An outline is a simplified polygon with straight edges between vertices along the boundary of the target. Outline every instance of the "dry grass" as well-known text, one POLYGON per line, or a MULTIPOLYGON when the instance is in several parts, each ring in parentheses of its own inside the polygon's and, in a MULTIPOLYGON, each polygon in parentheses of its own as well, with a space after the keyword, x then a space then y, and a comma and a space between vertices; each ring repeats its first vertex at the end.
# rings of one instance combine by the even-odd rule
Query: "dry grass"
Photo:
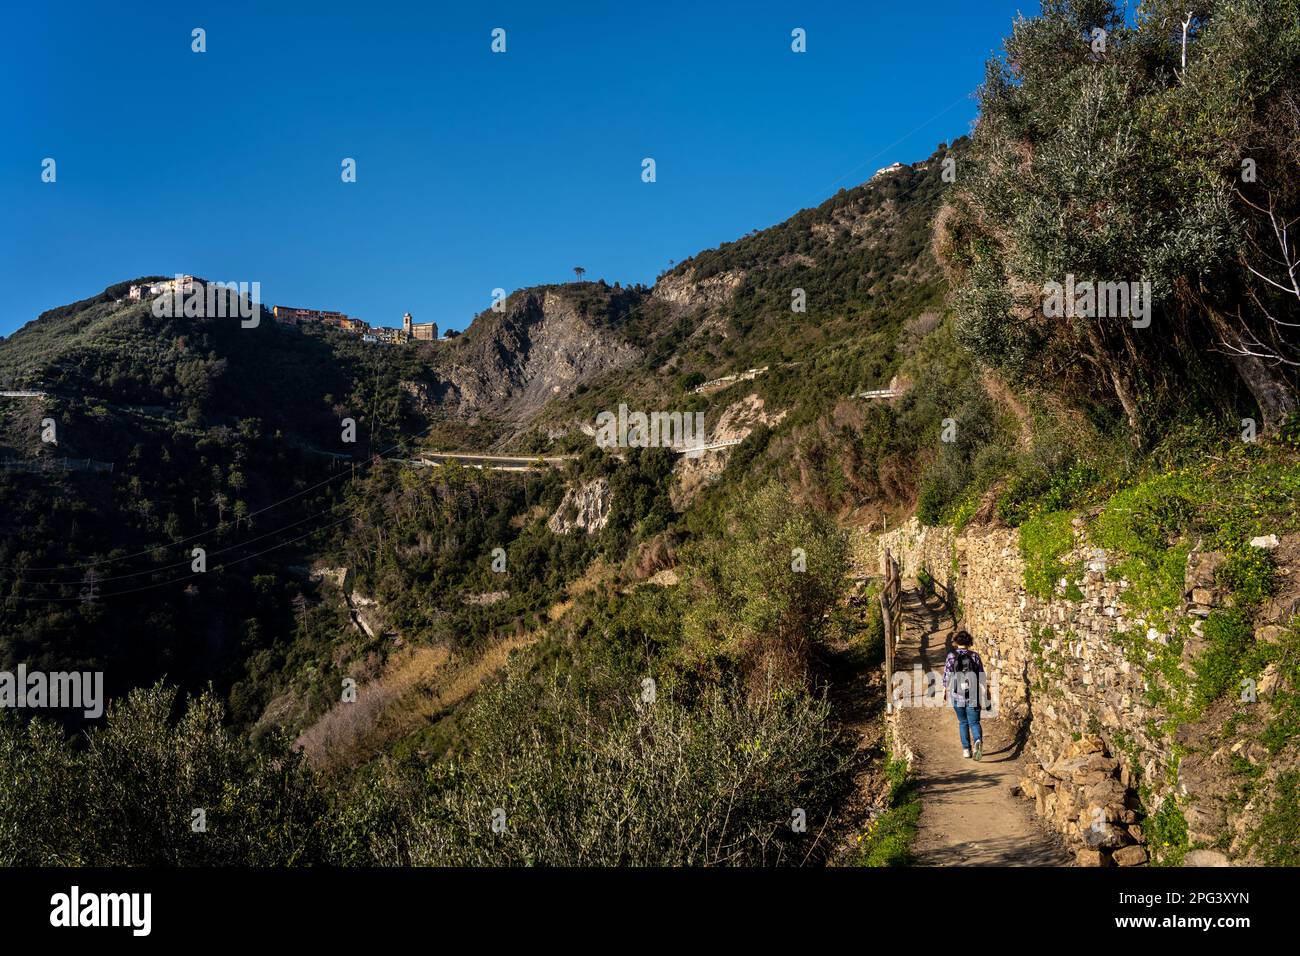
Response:
POLYGON ((599 556, 590 563, 581 576, 572 581, 567 589, 568 598, 574 598, 597 589, 602 584, 612 579, 613 575, 613 570, 603 556, 599 556))
POLYGON ((412 731, 421 720, 431 718, 464 702, 487 680, 504 668, 514 653, 534 644, 540 636, 537 632, 527 632, 509 637, 493 645, 485 652, 473 660, 446 673, 443 680, 438 683, 425 698, 424 706, 406 715, 408 719, 404 721, 412 731))
POLYGON ((1009 386, 991 370, 986 368, 982 371, 981 382, 984 391, 994 403, 999 404, 1008 409, 1017 421, 1019 432, 1018 443, 1022 449, 1027 450, 1033 446, 1033 432, 1030 414, 1024 405, 1017 397, 1009 386))
POLYGON ((356 703, 339 702, 299 737, 296 743, 314 766, 324 769, 352 766, 388 749, 398 741, 459 707, 507 664, 514 653, 535 643, 539 636, 537 632, 522 632, 500 640, 475 657, 457 655, 442 646, 414 648, 394 656, 376 679, 359 686, 356 703))
POLYGON ((511 518, 509 523, 512 528, 522 528, 545 518, 550 514, 549 510, 542 506, 535 505, 527 511, 511 518))
MULTIPOLYGON (((353 703, 339 702, 300 735, 296 743, 314 766, 324 769, 354 765, 390 748, 394 743, 435 722, 465 703, 477 689, 501 671, 514 653, 535 644, 542 632, 522 630, 500 639, 476 655, 457 654, 442 646, 408 648, 390 656, 385 665, 359 677, 357 700, 353 703)), ((569 587, 566 599, 547 610, 550 622, 560 619, 573 605, 576 597, 597 589, 614 578, 614 569, 602 558, 597 558, 569 587)), ((289 702, 279 702, 281 710, 288 710, 289 702)))
POLYGON ((676 565, 676 552, 672 537, 669 533, 660 533, 642 544, 627 564, 630 564, 629 575, 634 581, 644 581, 676 565))
POLYGON ((423 647, 410 649, 393 656, 375 679, 358 685, 356 702, 340 701, 301 734, 294 745, 302 749, 312 764, 324 768, 347 765, 355 762, 379 740, 388 736, 384 731, 399 703, 403 703, 425 686, 433 683, 452 657, 445 647, 423 647))

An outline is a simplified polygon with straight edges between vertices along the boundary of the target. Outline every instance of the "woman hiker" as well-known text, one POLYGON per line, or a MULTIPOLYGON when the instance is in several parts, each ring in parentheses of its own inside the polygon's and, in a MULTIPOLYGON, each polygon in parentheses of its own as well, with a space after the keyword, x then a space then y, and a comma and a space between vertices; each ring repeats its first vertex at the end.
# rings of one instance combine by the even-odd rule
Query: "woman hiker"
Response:
POLYGON ((970 758, 973 750, 974 760, 982 759, 982 730, 980 720, 983 668, 982 662, 978 654, 972 650, 973 638, 964 628, 954 635, 954 650, 947 655, 943 675, 945 693, 950 694, 957 717, 963 757, 970 758))

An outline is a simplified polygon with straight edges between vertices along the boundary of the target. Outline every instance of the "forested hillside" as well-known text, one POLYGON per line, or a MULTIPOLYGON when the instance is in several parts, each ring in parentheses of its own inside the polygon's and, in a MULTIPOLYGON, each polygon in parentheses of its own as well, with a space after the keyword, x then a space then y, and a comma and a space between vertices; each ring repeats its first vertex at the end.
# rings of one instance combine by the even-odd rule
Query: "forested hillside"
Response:
MULTIPOLYGON (((33 863, 796 864, 902 861, 901 836, 867 828, 902 791, 897 763, 845 729, 844 680, 881 705, 882 623, 851 542, 908 518, 946 529, 1019 528, 1029 594, 1069 593, 1074 527, 1122 555, 1136 613, 1159 614, 1182 604, 1186 557, 1195 548, 1221 553, 1227 607, 1213 617, 1205 654, 1135 649, 1169 711, 1168 735, 1229 703, 1238 677, 1280 672, 1277 709, 1265 729, 1277 762, 1295 762, 1295 640, 1262 650, 1253 636, 1263 610, 1293 594, 1285 552, 1260 551, 1252 538, 1300 534, 1299 337, 1300 9, 1293 0, 1200 0, 1184 37, 1182 8, 1146 2, 1130 22, 1105 0, 1051 1, 1039 17, 1018 20, 980 90, 975 131, 772 226, 678 262, 649 288, 593 280, 517 290, 453 341, 381 346, 332 330, 157 317, 117 287, 45 314, 0 345, 0 388, 43 390, 45 398, 0 398, 0 666, 104 670, 114 706, 92 727, 0 718, 0 767, 23 784, 0 793, 0 861, 33 863), (592 424, 617 407, 704 414, 709 434, 735 443, 695 459, 662 447, 598 449, 592 424), (1149 284, 1146 315, 1053 314, 1046 290, 1073 281, 1149 284), (570 456, 556 466, 512 473, 415 462, 426 449, 570 456), (208 807, 212 840, 188 839, 194 806, 208 807), (85 459, 112 464, 111 471, 67 467, 85 459)), ((1282 806, 1268 825, 1291 837, 1297 820, 1282 806)), ((1279 801, 1272 777, 1253 794, 1279 801)))

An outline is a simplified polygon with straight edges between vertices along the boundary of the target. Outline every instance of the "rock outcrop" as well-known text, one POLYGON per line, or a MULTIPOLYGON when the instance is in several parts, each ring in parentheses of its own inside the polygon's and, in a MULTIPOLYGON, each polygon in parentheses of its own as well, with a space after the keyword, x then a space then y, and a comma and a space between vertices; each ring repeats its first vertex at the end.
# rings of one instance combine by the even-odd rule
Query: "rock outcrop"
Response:
MULTIPOLYGON (((708 439, 710 443, 743 440, 759 425, 774 427, 785 417, 786 412, 772 413, 765 410, 763 399, 754 392, 726 407, 710 430, 708 439)), ((673 507, 680 510, 688 506, 701 489, 721 474, 732 452, 732 448, 722 448, 697 457, 682 456, 675 466, 678 478, 670 492, 673 507)))
POLYGON ((579 530, 592 536, 602 530, 608 522, 612 500, 609 484, 605 478, 597 478, 569 488, 557 509, 548 520, 547 526, 554 534, 569 534, 579 530))
POLYGON ((639 361, 642 352, 584 311, 571 294, 562 289, 531 289, 511 297, 505 313, 481 315, 455 346, 440 353, 432 374, 436 380, 421 390, 417 385, 407 386, 407 391, 428 401, 443 404, 462 417, 471 418, 487 412, 518 420, 530 418, 554 397, 571 393, 575 387, 611 370, 639 361))
POLYGON ((653 298, 683 309, 720 306, 729 302, 745 278, 745 272, 741 270, 726 271, 697 281, 695 267, 688 267, 682 270, 670 273, 662 277, 656 284, 652 293, 653 298))

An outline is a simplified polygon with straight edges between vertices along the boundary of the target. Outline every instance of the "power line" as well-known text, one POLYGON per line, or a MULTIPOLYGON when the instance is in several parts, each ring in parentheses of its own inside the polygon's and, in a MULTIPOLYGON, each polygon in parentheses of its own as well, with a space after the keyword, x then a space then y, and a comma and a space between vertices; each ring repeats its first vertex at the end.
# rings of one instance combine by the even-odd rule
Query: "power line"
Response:
MULTIPOLYGON (((72 571, 100 567, 107 564, 120 563, 171 548, 176 548, 204 537, 223 526, 219 523, 215 528, 211 527, 176 541, 159 545, 115 558, 107 558, 94 561, 78 562, 57 566, 38 566, 24 567, 16 565, 0 565, 0 570, 41 571, 72 571)), ((336 474, 317 483, 250 513, 247 517, 251 518, 269 511, 301 496, 336 481, 350 472, 341 471, 336 474)), ((372 456, 364 464, 381 460, 400 448, 406 447, 411 442, 428 435, 439 423, 435 422, 422 431, 408 438, 399 439, 396 443, 372 456)), ((626 321, 653 303, 648 293, 646 300, 623 315, 622 320, 626 321)), ((355 463, 350 473, 355 477, 355 463)), ((376 359, 376 381, 378 367, 376 359)), ((373 437, 373 423, 370 432, 373 437)))
MULTIPOLYGON (((221 568, 253 559, 305 539, 316 533, 338 525, 354 518, 356 514, 349 514, 339 520, 263 550, 222 564, 221 568)), ((155 584, 97 595, 96 600, 154 590, 183 581, 206 576, 210 572, 195 572, 188 575, 155 584)), ((62 603, 73 602, 84 603, 84 599, 79 596, 75 598, 31 598, 14 595, 10 595, 0 600, 6 602, 15 600, 37 603, 62 603)), ((62 586, 72 586, 71 582, 62 586)))
MULTIPOLYGON (((215 551, 204 553, 208 557, 223 554, 290 529, 305 522, 334 511, 332 506, 307 516, 273 530, 215 551)), ((193 558, 187 558, 175 563, 107 577, 96 577, 96 582, 101 583, 152 574, 191 564, 193 558)), ((15 583, 25 583, 46 586, 64 586, 79 583, 79 581, 67 581, 35 580, 23 577, 16 577, 9 580, 15 583)), ((65 570, 74 570, 72 567, 65 570)))
MULTIPOLYGON (((69 571, 97 567, 107 564, 120 563, 167 549, 178 547, 201 538, 221 528, 225 523, 219 524, 181 539, 118 557, 56 566, 40 566, 24 567, 17 565, 0 565, 0 570, 49 571, 69 571)), ((349 473, 340 471, 334 475, 248 514, 247 518, 255 517, 331 483, 349 473)), ((433 423, 421 433, 400 440, 363 464, 372 463, 375 459, 384 457, 429 433, 438 423, 433 423)))

